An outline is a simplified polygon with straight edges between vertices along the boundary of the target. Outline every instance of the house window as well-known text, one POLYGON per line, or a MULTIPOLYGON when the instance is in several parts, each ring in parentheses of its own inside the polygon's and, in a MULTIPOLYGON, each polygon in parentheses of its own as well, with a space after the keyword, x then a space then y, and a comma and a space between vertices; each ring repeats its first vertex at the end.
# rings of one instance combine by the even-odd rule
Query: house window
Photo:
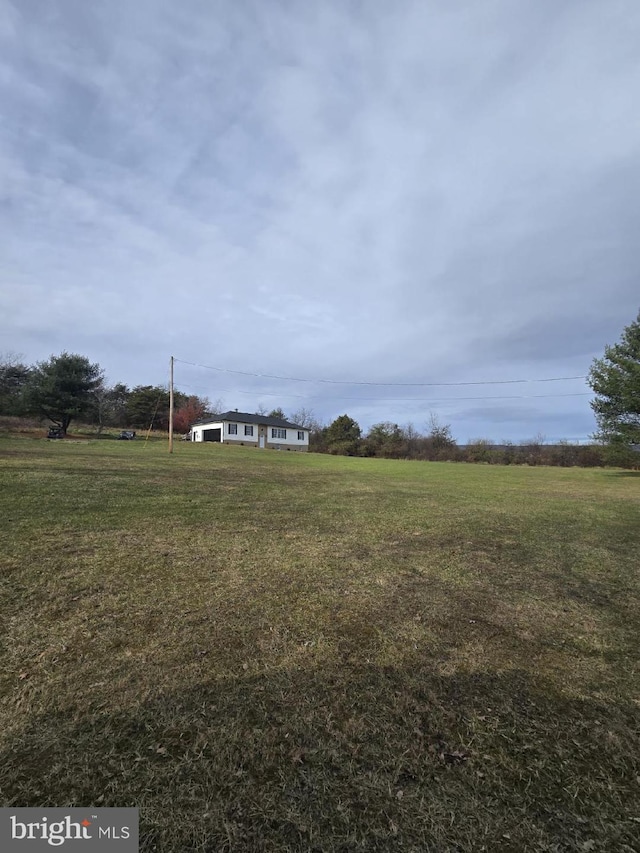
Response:
POLYGON ((244 428, 244 435, 247 436, 253 436, 254 433, 253 430, 254 429, 252 425, 245 425, 244 428))
POLYGON ((272 428, 272 438, 279 438, 286 439, 286 429, 280 428, 272 428))
POLYGON ((304 441, 305 435, 304 431, 300 431, 299 429, 298 434, 298 440, 300 441, 304 441))
POLYGON ((228 434, 231 435, 237 435, 237 424, 229 424, 228 427, 228 434))

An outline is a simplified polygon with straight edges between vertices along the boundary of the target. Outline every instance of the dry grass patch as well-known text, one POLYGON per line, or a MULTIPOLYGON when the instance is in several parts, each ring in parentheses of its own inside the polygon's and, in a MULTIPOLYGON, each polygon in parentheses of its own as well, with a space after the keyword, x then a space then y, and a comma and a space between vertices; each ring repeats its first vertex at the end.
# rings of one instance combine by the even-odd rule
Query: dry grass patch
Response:
POLYGON ((79 445, 2 440, 2 671, 0 683, 0 790, 5 804, 139 805, 145 851, 477 851, 633 851, 638 831, 637 553, 640 542, 640 480, 608 471, 506 468, 331 458, 179 444, 172 458, 160 446, 100 441, 79 445))

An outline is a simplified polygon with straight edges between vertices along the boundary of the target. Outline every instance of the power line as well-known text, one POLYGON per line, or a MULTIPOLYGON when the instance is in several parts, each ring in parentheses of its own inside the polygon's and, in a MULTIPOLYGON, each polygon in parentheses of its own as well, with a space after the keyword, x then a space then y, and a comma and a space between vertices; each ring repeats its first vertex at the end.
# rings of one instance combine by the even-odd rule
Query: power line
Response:
MULTIPOLYGON (((417 397, 409 398, 361 397, 339 396, 328 396, 266 393, 254 390, 249 391, 236 389, 221 388, 217 390, 222 393, 234 394, 238 393, 259 397, 295 398, 305 400, 338 400, 356 402, 393 402, 454 403, 460 401, 509 400, 563 398, 568 397, 591 396, 590 392, 542 395, 519 395, 485 396, 442 398, 429 398, 417 397)), ((201 387, 180 383, 181 387, 190 388, 194 390, 206 390, 201 387)))
POLYGON ((544 382, 554 382, 586 379, 586 376, 576 376, 556 377, 537 379, 519 379, 503 380, 456 382, 414 383, 384 382, 339 380, 322 378, 318 379, 291 377, 236 370, 197 363, 175 358, 176 362, 196 367, 224 373, 264 379, 273 379, 283 381, 348 385, 394 387, 443 387, 533 383, 544 382))

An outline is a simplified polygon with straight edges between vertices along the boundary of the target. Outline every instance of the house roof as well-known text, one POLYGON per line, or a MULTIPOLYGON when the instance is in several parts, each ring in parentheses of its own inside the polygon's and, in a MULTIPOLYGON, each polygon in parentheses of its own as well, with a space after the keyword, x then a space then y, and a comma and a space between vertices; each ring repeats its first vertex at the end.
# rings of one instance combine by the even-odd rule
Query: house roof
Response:
POLYGON ((222 421, 240 423, 252 424, 301 430, 306 428, 281 418, 277 418, 253 413, 247 413, 235 411, 230 411, 205 419, 194 422, 193 426, 210 423, 218 423, 222 421))

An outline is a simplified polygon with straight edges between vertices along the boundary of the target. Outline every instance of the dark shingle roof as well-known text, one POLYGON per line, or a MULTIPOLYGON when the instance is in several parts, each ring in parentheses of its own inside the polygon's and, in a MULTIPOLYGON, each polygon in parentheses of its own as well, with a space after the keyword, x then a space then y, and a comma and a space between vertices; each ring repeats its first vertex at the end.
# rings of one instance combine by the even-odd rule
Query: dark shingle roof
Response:
POLYGON ((223 421, 261 425, 301 430, 306 428, 283 419, 251 413, 247 413, 235 411, 229 411, 224 413, 196 421, 193 425, 212 423, 223 421))

